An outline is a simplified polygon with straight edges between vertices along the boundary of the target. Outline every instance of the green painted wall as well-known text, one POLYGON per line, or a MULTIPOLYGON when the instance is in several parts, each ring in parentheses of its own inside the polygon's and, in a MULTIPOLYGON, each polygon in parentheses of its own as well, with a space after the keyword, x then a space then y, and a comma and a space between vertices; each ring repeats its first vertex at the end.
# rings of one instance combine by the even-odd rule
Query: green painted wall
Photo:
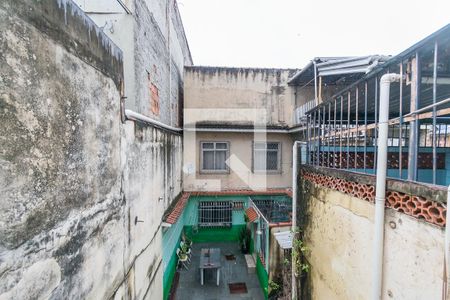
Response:
POLYGON ((164 299, 168 299, 169 293, 172 286, 173 279, 175 274, 178 261, 178 259, 176 253, 176 247, 168 266, 164 272, 163 279, 163 295, 164 299))
POLYGON ((194 226, 185 226, 185 232, 188 237, 194 242, 200 243, 203 242, 234 242, 239 241, 239 235, 242 229, 245 228, 245 225, 234 225, 230 228, 197 228, 194 226))
POLYGON ((177 222, 167 229, 163 229, 162 239, 163 273, 163 291, 164 299, 167 299, 172 283, 178 261, 176 251, 179 245, 184 222, 183 223, 184 213, 179 218, 177 222))
POLYGON ((268 275, 265 268, 261 262, 259 256, 257 256, 256 268, 257 274, 259 281, 264 293, 265 299, 269 298, 268 297, 268 275))

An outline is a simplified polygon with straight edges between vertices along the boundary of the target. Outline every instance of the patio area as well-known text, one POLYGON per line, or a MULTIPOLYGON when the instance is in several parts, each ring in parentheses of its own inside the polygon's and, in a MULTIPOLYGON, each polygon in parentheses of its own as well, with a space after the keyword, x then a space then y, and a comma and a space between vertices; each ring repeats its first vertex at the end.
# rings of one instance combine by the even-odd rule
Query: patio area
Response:
POLYGON ((253 299, 255 300, 264 299, 264 295, 256 274, 256 270, 253 274, 248 274, 244 255, 240 251, 239 246, 237 242, 230 242, 224 243, 216 242, 214 243, 194 243, 192 247, 192 255, 191 262, 188 266, 190 270, 180 269, 178 274, 180 274, 176 290, 176 295, 174 299, 216 300, 223 299, 253 299), (204 285, 200 285, 200 273, 199 269, 201 248, 219 248, 221 252, 220 259, 221 266, 220 271, 220 283, 218 287, 216 284, 216 270, 206 270, 204 280, 204 285), (240 293, 230 293, 229 283, 245 283, 246 293, 242 291, 242 284, 240 293), (224 256, 229 254, 234 255, 234 259, 229 260, 224 256))

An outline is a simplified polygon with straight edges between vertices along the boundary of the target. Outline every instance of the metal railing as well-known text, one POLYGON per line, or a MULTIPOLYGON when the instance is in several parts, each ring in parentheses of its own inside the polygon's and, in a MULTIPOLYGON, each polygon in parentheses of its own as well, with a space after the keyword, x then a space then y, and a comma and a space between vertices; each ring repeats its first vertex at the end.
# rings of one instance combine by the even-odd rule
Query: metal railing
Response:
POLYGON ((443 185, 447 185, 446 176, 442 172, 448 169, 446 163, 450 145, 450 68, 450 41, 448 34, 443 36, 438 36, 416 48, 375 70, 331 98, 307 112, 308 163, 312 165, 354 170, 367 173, 374 173, 376 169, 378 116, 379 104, 379 80, 384 73, 398 73, 405 79, 391 85, 388 145, 388 169, 398 171, 390 172, 388 176, 443 185))

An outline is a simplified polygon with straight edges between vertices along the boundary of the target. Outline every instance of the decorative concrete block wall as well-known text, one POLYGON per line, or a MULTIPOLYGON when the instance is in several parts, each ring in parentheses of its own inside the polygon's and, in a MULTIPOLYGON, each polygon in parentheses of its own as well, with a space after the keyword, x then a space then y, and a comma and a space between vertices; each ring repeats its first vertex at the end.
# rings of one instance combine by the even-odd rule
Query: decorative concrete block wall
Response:
MULTIPOLYGON (((305 210, 300 213, 303 217, 304 240, 310 250, 306 258, 312 267, 308 277, 308 289, 313 299, 363 299, 370 298, 374 218, 374 186, 375 180, 373 176, 325 168, 303 167, 300 172, 299 181, 299 203, 305 210)), ((383 273, 383 288, 382 297, 388 299, 438 299, 442 292, 442 273, 444 261, 444 234, 446 189, 442 187, 411 183, 398 180, 388 180, 388 194, 386 203, 385 234, 383 273)))

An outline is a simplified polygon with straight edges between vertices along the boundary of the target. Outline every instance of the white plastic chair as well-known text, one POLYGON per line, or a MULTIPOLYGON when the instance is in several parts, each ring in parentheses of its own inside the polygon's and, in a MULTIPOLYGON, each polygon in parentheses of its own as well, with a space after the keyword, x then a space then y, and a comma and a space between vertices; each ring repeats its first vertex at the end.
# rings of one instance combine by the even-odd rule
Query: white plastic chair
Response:
MULTIPOLYGON (((189 264, 191 262, 191 258, 192 254, 191 247, 188 247, 186 252, 185 253, 188 257, 189 264)), ((184 249, 183 248, 185 244, 185 242, 184 241, 180 241, 180 249, 184 249)))
POLYGON ((188 263, 188 255, 184 253, 183 254, 179 248, 176 251, 176 253, 178 257, 179 261, 186 270, 188 270, 187 261, 188 263))

